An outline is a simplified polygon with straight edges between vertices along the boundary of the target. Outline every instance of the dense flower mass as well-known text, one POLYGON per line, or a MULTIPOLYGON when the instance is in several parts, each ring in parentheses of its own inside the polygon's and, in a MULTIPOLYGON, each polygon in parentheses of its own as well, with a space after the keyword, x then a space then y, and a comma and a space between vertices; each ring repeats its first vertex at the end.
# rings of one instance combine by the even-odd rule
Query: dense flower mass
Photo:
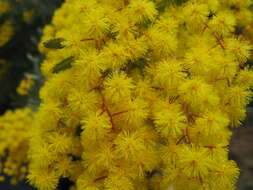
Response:
POLYGON ((13 111, 8 111, 0 117, 0 158, 1 162, 0 169, 0 175, 4 174, 12 177, 11 183, 17 183, 17 181, 25 179, 27 174, 27 163, 28 161, 27 154, 29 146, 29 130, 31 129, 33 118, 31 109, 27 108, 19 109, 13 111))
POLYGON ((47 80, 40 94, 42 102, 37 113, 31 139, 29 155, 30 161, 30 172, 28 176, 30 183, 42 190, 54 190, 61 177, 68 178, 74 183, 74 189, 83 190, 128 190, 141 189, 164 190, 170 187, 176 190, 205 190, 220 189, 233 190, 239 171, 234 161, 228 159, 227 148, 231 134, 228 126, 239 126, 245 116, 246 106, 252 97, 253 71, 245 64, 251 53, 252 47, 237 30, 238 27, 247 27, 252 21, 252 16, 249 10, 250 0, 191 0, 179 5, 169 3, 164 0, 68 0, 55 13, 52 23, 45 28, 40 49, 47 57, 42 66, 42 70, 47 80))

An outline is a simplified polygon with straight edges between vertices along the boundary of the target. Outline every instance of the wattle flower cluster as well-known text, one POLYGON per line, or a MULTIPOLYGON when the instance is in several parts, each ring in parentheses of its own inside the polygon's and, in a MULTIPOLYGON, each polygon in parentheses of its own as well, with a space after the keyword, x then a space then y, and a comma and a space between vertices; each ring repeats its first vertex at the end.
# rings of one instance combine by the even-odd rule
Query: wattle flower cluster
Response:
POLYGON ((28 95, 29 93, 30 88, 33 86, 35 81, 34 80, 32 76, 31 75, 27 75, 20 83, 16 91, 17 91, 18 94, 22 96, 28 95))
POLYGON ((7 111, 4 115, 0 116, 0 132, 1 130, 0 137, 0 172, 1 176, 0 177, 3 181, 3 174, 11 176, 11 183, 15 185, 18 181, 26 179, 27 173, 28 154, 29 144, 29 130, 31 129, 33 118, 31 109, 27 108, 19 109, 13 111, 7 111))
POLYGON ((4 23, 0 24, 0 47, 4 46, 4 45, 10 41, 14 34, 14 29, 11 22, 7 20, 4 23))
POLYGON ((231 134, 228 126, 239 126, 245 115, 246 106, 252 97, 253 71, 245 65, 253 47, 236 30, 239 25, 246 25, 253 21, 244 19, 248 14, 252 18, 249 10, 250 0, 191 0, 179 5, 169 3, 165 0, 68 0, 55 13, 52 23, 45 28, 40 50, 46 55, 42 70, 47 80, 40 93, 42 102, 36 115, 35 124, 32 135, 29 154, 30 161, 30 173, 28 177, 31 183, 40 190, 52 190, 56 188, 60 178, 67 178, 74 182, 73 189, 84 190, 164 190, 170 188, 174 190, 233 190, 240 171, 233 160, 228 160, 228 146, 231 134))

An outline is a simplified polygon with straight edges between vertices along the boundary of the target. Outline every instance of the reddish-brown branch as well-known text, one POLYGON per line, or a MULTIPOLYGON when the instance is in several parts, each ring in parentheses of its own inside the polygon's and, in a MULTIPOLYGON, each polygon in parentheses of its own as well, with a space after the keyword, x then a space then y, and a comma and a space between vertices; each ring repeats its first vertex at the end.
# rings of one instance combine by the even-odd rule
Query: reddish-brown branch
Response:
POLYGON ((101 76, 99 79, 98 84, 100 84, 90 89, 89 92, 93 90, 99 89, 103 89, 104 88, 103 83, 104 79, 105 81, 105 76, 101 76))
POLYGON ((185 137, 185 135, 183 135, 176 143, 177 146, 185 137))
POLYGON ((207 23, 204 23, 204 27, 202 31, 201 32, 202 35, 208 27, 209 27, 207 23))
POLYGON ((102 99, 102 113, 101 113, 102 115, 105 111, 106 112, 110 119, 110 122, 112 126, 112 130, 115 130, 115 125, 113 119, 113 117, 110 111, 106 105, 106 103, 104 95, 101 93, 102 99))
POLYGON ((208 149, 212 150, 218 147, 214 146, 204 146, 204 148, 208 148, 208 149))
POLYGON ((189 119, 194 119, 200 117, 199 115, 195 114, 188 114, 187 117, 189 119))
POLYGON ((226 80, 228 87, 232 86, 231 85, 228 77, 223 77, 225 78, 217 78, 214 80, 210 82, 216 82, 220 80, 226 80))
POLYGON ((125 8, 129 3, 129 0, 124 0, 124 4, 125 8))
POLYGON ((115 11, 122 11, 123 9, 124 8, 120 8, 115 11))
POLYGON ((96 40, 93 38, 86 38, 79 41, 81 41, 82 42, 96 40))
POLYGON ((229 88, 231 86, 230 82, 228 78, 226 78, 227 84, 229 88))
POLYGON ((191 143, 191 139, 189 133, 189 129, 188 125, 187 125, 184 131, 184 135, 187 142, 187 143, 191 143))
POLYGON ((110 121, 112 125, 112 129, 115 129, 115 125, 111 114, 108 108, 106 107, 105 106, 105 110, 108 115, 110 119, 110 121))
POLYGON ((221 37, 216 34, 214 34, 215 37, 218 43, 221 47, 224 51, 225 49, 224 42, 222 38, 223 37, 221 37))
POLYGON ((106 179, 108 176, 102 176, 97 178, 93 181, 96 182, 100 180, 106 179))
POLYGON ((98 85, 94 87, 89 90, 89 92, 90 92, 97 89, 101 89, 105 88, 101 85, 98 85))
POLYGON ((169 103, 172 104, 173 103, 180 98, 180 95, 179 95, 175 97, 170 99, 169 103))
POLYGON ((112 114, 112 117, 126 113, 130 111, 131 110, 127 110, 118 112, 112 114))
POLYGON ((199 174, 198 178, 199 178, 200 183, 203 184, 203 180, 200 174, 199 174))
POLYGON ((104 108, 100 114, 100 116, 103 115, 104 111, 105 112, 104 108))
POLYGON ((101 111, 100 116, 105 112, 105 108, 104 110, 105 104, 103 98, 102 99, 102 107, 101 105, 102 109, 102 113, 101 111))
POLYGON ((104 45, 106 44, 107 40, 105 39, 100 40, 102 41, 104 45))

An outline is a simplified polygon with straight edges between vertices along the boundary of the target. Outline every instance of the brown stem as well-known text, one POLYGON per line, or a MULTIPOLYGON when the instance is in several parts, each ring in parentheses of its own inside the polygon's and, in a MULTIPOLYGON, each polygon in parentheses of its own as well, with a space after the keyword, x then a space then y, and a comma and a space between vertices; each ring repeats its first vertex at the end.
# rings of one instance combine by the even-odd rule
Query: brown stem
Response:
POLYGON ((185 137, 185 135, 183 135, 176 143, 177 146, 185 137))
POLYGON ((199 178, 200 183, 203 184, 203 180, 200 174, 199 174, 198 178, 199 178))
POLYGON ((124 5, 125 7, 128 6, 129 2, 129 0, 124 0, 124 5))
POLYGON ((120 8, 115 11, 122 11, 123 9, 124 8, 120 8))
POLYGON ((204 148, 208 148, 208 149, 212 150, 218 147, 214 146, 204 146, 204 148))
POLYGON ((110 111, 106 105, 106 103, 104 95, 101 93, 102 99, 102 108, 103 112, 101 113, 106 112, 110 119, 111 124, 112 126, 112 130, 115 130, 115 123, 114 123, 112 115, 110 111))
POLYGON ((188 119, 192 119, 200 117, 199 115, 195 114, 189 114, 187 115, 188 119))
POLYGON ((202 31, 201 32, 202 35, 208 27, 209 27, 207 23, 204 23, 204 27, 202 31))
POLYGON ((216 34, 214 34, 215 37, 218 43, 224 51, 225 49, 225 47, 223 43, 224 43, 223 39, 221 38, 223 37, 221 37, 216 34))
POLYGON ((185 135, 184 133, 185 137, 185 138, 187 142, 187 143, 191 143, 191 139, 189 133, 189 129, 188 125, 187 125, 184 131, 185 135))
POLYGON ((96 182, 100 180, 106 179, 108 176, 102 176, 97 178, 93 181, 96 182))
POLYGON ((97 89, 101 89, 105 88, 101 85, 98 85, 94 87, 89 90, 89 92, 90 92, 97 89))
POLYGON ((180 98, 180 95, 175 96, 177 97, 171 98, 172 99, 168 102, 171 104, 173 103, 180 98))
POLYGON ((82 42, 96 40, 93 38, 86 38, 79 41, 81 41, 82 42))
POLYGON ((226 78, 217 78, 214 80, 210 82, 216 82, 220 80, 226 80, 228 87, 232 86, 231 85, 228 77, 224 77, 226 78))
POLYGON ((117 112, 113 114, 112 113, 112 117, 126 113, 130 111, 131 110, 124 110, 126 111, 117 112))
POLYGON ((105 81, 105 76, 101 76, 99 79, 98 84, 100 84, 90 89, 89 92, 93 90, 99 89, 103 89, 104 88, 103 83, 104 79, 105 81))

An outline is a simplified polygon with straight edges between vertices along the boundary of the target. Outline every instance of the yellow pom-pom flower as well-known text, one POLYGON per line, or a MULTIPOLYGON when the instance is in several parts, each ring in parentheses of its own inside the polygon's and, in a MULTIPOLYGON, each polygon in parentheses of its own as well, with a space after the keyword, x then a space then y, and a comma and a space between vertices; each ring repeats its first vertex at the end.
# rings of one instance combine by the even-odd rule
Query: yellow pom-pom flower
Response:
POLYGON ((5 44, 9 42, 14 34, 14 29, 12 24, 11 21, 7 20, 2 24, 0 26, 0 47, 5 45, 5 44))

